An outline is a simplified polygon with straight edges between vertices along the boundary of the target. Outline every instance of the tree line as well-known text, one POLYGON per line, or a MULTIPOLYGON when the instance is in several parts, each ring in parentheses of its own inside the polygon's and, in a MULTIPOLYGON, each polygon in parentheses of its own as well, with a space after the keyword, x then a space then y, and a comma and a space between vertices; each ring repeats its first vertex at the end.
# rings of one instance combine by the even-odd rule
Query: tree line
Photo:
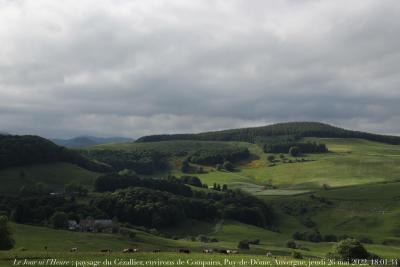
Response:
POLYGON ((226 161, 235 162, 249 158, 250 153, 247 147, 231 147, 229 148, 224 148, 223 150, 219 149, 202 149, 197 151, 188 157, 188 161, 192 163, 205 165, 209 165, 222 164, 226 161))
POLYGON ((154 135, 141 137, 135 142, 149 142, 175 140, 191 140, 214 141, 240 141, 253 143, 257 143, 258 140, 273 136, 291 136, 297 139, 303 137, 341 138, 359 138, 374 141, 392 144, 400 144, 400 137, 396 136, 381 135, 357 131, 348 130, 322 123, 312 122, 292 122, 290 123, 281 123, 265 126, 218 131, 195 134, 190 134, 154 135))
POLYGON ((152 174, 157 171, 163 170, 167 168, 167 163, 165 155, 155 150, 149 150, 134 150, 130 151, 116 150, 82 150, 81 153, 91 159, 106 163, 111 166, 114 171, 117 171, 125 169, 131 169, 135 170, 138 174, 152 174))
POLYGON ((284 142, 280 143, 275 143, 265 144, 263 147, 264 152, 267 153, 289 153, 290 149, 294 147, 298 148, 298 153, 324 153, 328 152, 328 150, 325 144, 313 142, 299 143, 301 142, 284 142))

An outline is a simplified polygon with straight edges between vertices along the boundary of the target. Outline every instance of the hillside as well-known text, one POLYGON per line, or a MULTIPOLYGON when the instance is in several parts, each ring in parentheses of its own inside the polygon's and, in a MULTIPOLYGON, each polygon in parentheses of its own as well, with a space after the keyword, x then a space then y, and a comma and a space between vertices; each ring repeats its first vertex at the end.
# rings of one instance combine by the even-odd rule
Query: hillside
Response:
POLYGON ((357 131, 348 130, 322 123, 314 122, 291 122, 289 123, 279 123, 266 126, 236 129, 208 132, 193 134, 188 134, 154 135, 141 137, 135 142, 148 142, 174 140, 192 140, 215 141, 241 141, 253 143, 265 143, 277 137, 282 138, 296 139, 304 137, 338 138, 356 138, 392 144, 400 144, 400 137, 375 134, 357 131))
POLYGON ((77 152, 57 145, 46 139, 38 136, 27 135, 23 136, 13 135, 0 135, 0 169, 12 167, 36 164, 42 164, 56 162, 66 162, 78 165, 78 166, 95 171, 105 171, 109 169, 106 165, 97 163, 86 158, 77 152))
POLYGON ((75 138, 67 139, 51 139, 51 141, 60 146, 63 146, 69 148, 82 148, 95 145, 111 143, 133 142, 134 140, 130 138, 120 137, 112 137, 106 138, 91 136, 80 136, 75 138))
POLYGON ((35 189, 38 184, 41 184, 53 192, 61 192, 64 190, 64 186, 71 183, 80 184, 86 187, 91 188, 96 177, 102 174, 100 173, 91 171, 73 164, 65 162, 51 162, 53 163, 37 164, 0 169, 0 194, 15 194, 19 192, 22 187, 35 189))

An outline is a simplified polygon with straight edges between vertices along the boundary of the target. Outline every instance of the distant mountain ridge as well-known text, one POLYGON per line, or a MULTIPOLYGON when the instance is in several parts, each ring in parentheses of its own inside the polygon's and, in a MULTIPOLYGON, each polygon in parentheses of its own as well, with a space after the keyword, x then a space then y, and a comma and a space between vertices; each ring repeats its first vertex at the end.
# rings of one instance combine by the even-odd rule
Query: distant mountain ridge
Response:
POLYGON ((109 137, 107 138, 91 136, 80 136, 75 138, 67 139, 51 139, 51 141, 58 145, 63 146, 69 148, 82 148, 94 145, 110 143, 132 142, 134 141, 134 139, 122 137, 109 137))
POLYGON ((168 141, 169 140, 193 140, 216 141, 240 141, 253 143, 262 142, 272 137, 288 137, 296 139, 304 137, 338 138, 357 138, 386 143, 391 144, 400 144, 400 136, 394 136, 375 134, 365 132, 349 130, 323 123, 317 122, 289 122, 287 123, 278 123, 265 126, 215 131, 193 134, 174 134, 152 135, 139 138, 136 142, 168 141))

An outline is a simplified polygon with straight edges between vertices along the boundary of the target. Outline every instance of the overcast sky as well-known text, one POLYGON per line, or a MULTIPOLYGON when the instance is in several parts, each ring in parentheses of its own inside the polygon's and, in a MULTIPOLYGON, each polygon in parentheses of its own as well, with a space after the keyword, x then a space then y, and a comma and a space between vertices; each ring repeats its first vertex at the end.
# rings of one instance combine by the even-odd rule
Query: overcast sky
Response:
POLYGON ((391 134, 400 134, 400 1, 337 0, 333 1, 197 0, 108 0, 70 0, 66 1, 44 0, 0 0, 0 130, 16 134, 36 134, 48 137, 68 137, 83 135, 139 137, 147 134, 202 131, 260 125, 289 121, 321 121, 348 128, 391 134))

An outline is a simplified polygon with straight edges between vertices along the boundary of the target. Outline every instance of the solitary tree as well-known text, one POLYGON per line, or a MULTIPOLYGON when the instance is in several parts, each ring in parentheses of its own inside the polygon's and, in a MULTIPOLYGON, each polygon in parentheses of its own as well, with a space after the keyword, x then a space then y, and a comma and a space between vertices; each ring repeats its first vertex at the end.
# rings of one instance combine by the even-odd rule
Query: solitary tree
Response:
POLYGON ((222 191, 228 191, 228 187, 227 184, 223 184, 222 189, 222 191))
POLYGON ((67 228, 68 226, 68 217, 66 213, 62 212, 55 212, 51 218, 50 219, 54 228, 58 229, 67 228))
POLYGON ((8 218, 5 216, 0 216, 0 250, 9 250, 14 247, 15 242, 13 238, 11 236, 11 232, 8 225, 8 218))
POLYGON ((241 240, 240 242, 239 240, 238 247, 240 249, 250 249, 250 245, 248 241, 249 240, 241 240))
POLYGON ((333 246, 332 251, 332 252, 328 254, 328 256, 342 260, 361 259, 369 259, 371 256, 364 247, 358 240, 349 238, 341 241, 333 246))
POLYGON ((233 164, 229 161, 225 161, 223 164, 223 168, 228 171, 231 172, 235 169, 234 168, 233 164))
POLYGON ((190 169, 189 161, 188 160, 184 160, 182 163, 181 171, 184 173, 188 173, 190 169))
POLYGON ((289 152, 291 156, 296 157, 300 155, 300 151, 299 147, 295 146, 294 146, 290 148, 289 152))
POLYGON ((275 158, 275 156, 273 155, 269 155, 267 158, 268 161, 270 162, 274 162, 275 158))

